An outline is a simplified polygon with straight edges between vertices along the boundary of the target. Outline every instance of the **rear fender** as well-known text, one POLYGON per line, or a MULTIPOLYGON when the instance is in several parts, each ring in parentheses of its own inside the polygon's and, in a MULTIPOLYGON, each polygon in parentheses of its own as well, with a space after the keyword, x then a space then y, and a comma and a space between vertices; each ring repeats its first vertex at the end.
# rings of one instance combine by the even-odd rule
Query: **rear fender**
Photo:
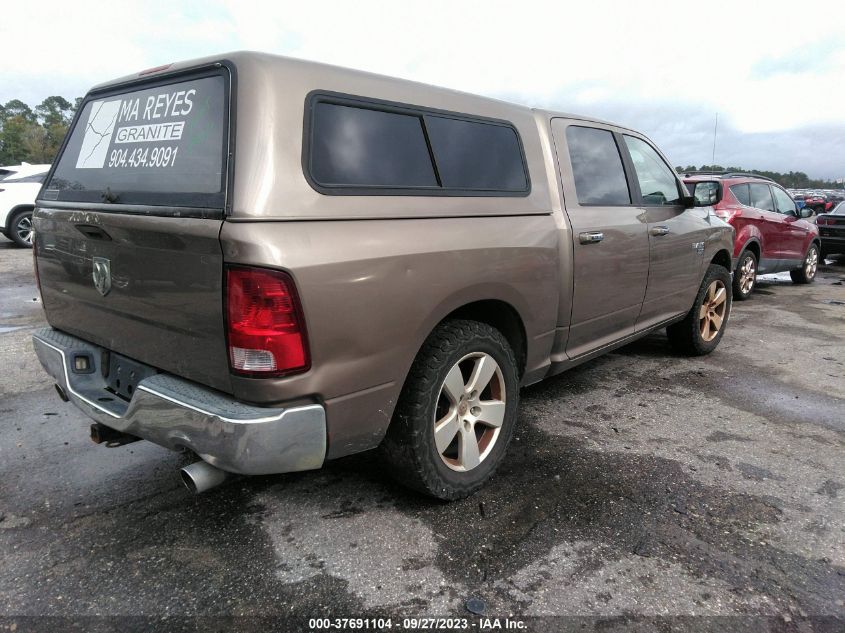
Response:
POLYGON ((756 243, 759 249, 760 257, 764 257, 763 242, 762 235, 759 229, 753 225, 747 224, 738 232, 735 239, 734 258, 738 258, 742 252, 752 243, 756 243))

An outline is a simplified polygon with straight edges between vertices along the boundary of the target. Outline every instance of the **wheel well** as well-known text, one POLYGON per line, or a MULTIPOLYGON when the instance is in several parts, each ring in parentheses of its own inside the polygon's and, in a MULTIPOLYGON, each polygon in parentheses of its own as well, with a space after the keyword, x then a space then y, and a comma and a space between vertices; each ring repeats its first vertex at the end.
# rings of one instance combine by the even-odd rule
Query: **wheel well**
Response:
POLYGON ((722 266, 730 272, 732 266, 731 257, 729 253, 725 250, 719 250, 711 260, 711 264, 714 264, 722 266))
POLYGON ((523 323, 517 311, 508 303, 497 300, 483 300, 468 304, 457 309, 445 317, 443 321, 454 319, 465 319, 478 321, 489 325, 499 330, 506 339, 514 352, 517 362, 518 371, 521 378, 525 370, 527 347, 527 341, 523 323))
POLYGON ((6 222, 6 229, 10 231, 12 224, 12 220, 17 213, 21 211, 34 210, 34 205, 23 204, 25 205, 19 205, 14 207, 8 212, 6 222))

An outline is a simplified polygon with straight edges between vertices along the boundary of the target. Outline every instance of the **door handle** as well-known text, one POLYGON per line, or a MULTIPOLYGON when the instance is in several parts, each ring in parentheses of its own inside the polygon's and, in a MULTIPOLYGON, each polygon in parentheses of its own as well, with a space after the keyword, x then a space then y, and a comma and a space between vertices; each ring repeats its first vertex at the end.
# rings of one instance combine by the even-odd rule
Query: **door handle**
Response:
POLYGON ((651 236, 664 236, 668 234, 671 230, 666 226, 655 226, 650 230, 651 236))
POLYGON ((112 239, 110 235, 104 230, 98 226, 82 224, 75 224, 76 228, 87 237, 93 239, 107 241, 111 241, 112 239))
POLYGON ((579 240, 581 244, 588 244, 601 242, 604 238, 604 234, 601 232, 597 232, 583 232, 579 234, 579 240))

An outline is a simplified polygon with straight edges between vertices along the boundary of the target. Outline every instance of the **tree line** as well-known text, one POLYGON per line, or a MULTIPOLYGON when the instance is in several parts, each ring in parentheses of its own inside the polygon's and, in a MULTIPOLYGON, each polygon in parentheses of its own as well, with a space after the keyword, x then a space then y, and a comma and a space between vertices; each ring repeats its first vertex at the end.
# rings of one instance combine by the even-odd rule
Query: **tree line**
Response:
POLYGON ((50 96, 33 108, 18 99, 11 100, 4 104, 0 104, 0 165, 14 165, 23 162, 38 164, 52 163, 60 147, 73 116, 82 99, 76 98, 73 103, 60 96, 50 96))
POLYGON ((751 173, 769 178, 786 188, 795 189, 842 189, 843 185, 832 180, 816 179, 809 178, 806 173, 792 171, 785 173, 772 171, 748 169, 737 167, 724 167, 720 165, 703 165, 699 167, 691 165, 683 168, 676 165, 676 172, 682 174, 696 171, 731 172, 751 173))

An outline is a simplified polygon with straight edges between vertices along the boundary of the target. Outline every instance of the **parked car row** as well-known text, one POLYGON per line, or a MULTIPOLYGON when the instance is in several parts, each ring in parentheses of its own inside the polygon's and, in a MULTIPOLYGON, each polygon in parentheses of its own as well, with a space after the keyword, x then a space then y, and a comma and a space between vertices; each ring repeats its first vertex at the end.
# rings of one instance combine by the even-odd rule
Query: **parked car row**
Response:
POLYGON ((735 238, 733 256, 734 263, 732 286, 734 299, 741 300, 749 298, 756 284, 756 275, 789 271, 794 283, 805 284, 814 281, 823 250, 818 227, 807 219, 813 214, 809 207, 800 208, 786 190, 770 179, 752 174, 738 173, 708 174, 686 174, 685 180, 686 185, 698 202, 711 204, 715 214, 735 228, 735 238))
POLYGON ((817 214, 828 212, 839 203, 845 200, 845 191, 839 190, 826 190, 822 191, 814 190, 806 190, 791 189, 787 190, 796 202, 799 207, 807 207, 817 214))
POLYGON ((22 163, 21 165, 0 167, 0 233, 22 247, 31 247, 33 231, 32 224, 32 216, 36 197, 51 165, 22 163))

